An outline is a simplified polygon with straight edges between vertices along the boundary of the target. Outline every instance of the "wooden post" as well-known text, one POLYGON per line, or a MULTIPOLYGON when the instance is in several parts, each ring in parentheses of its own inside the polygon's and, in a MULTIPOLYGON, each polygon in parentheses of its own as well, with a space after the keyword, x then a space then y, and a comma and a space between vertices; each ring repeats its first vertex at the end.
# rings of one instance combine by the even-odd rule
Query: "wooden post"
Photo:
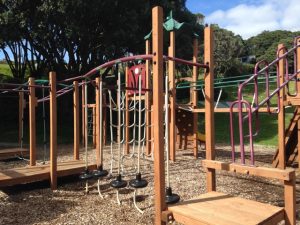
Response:
POLYGON ((165 193, 165 181, 164 158, 164 140, 163 117, 163 52, 163 11, 161 7, 157 6, 152 9, 152 28, 153 36, 152 34, 153 58, 153 108, 154 140, 154 180, 155 202, 155 225, 165 224, 162 220, 162 211, 166 210, 165 193))
MULTIPOLYGON (((279 95, 280 101, 280 109, 279 107, 280 112, 278 114, 278 147, 279 151, 278 156, 279 161, 278 168, 283 169, 285 169, 285 142, 285 109, 284 105, 285 97, 285 88, 280 89, 280 97, 279 95)), ((279 80, 281 86, 284 82, 285 70, 285 58, 279 61, 279 65, 278 69, 279 75, 279 80)), ((286 51, 285 49, 282 49, 284 46, 283 44, 279 44, 277 49, 281 49, 280 52, 279 53, 279 57, 283 55, 286 51)))
MULTIPOLYGON (((125 126, 126 124, 125 131, 125 154, 129 154, 130 152, 130 147, 129 143, 130 137, 130 130, 129 126, 130 122, 130 113, 128 109, 129 109, 129 99, 128 90, 125 90, 125 109, 126 107, 125 116, 125 126)), ((125 72, 125 86, 128 86, 128 68, 126 65, 125 72)))
POLYGON ((83 83, 81 87, 82 87, 82 93, 81 97, 82 96, 81 106, 82 124, 81 128, 82 130, 82 145, 85 145, 85 112, 84 108, 85 102, 85 85, 87 84, 83 83))
POLYGON ((92 122, 93 130, 92 134, 93 142, 93 147, 95 148, 97 144, 96 137, 97 133, 96 132, 96 106, 95 104, 92 108, 92 122))
POLYGON ((96 87, 97 85, 96 91, 96 95, 95 93, 96 99, 96 133, 96 160, 97 168, 99 168, 100 164, 100 147, 99 138, 103 138, 99 136, 100 115, 99 114, 101 109, 100 108, 100 94, 103 94, 101 93, 100 92, 100 77, 97 77, 96 80, 96 87))
MULTIPOLYGON (((197 138, 198 128, 198 115, 197 113, 193 113, 193 152, 195 157, 197 158, 198 156, 198 142, 197 138)), ((193 42, 193 62, 196 63, 197 63, 198 51, 198 40, 196 37, 193 42)), ((192 95, 192 100, 193 108, 197 108, 198 97, 197 94, 196 87, 193 87, 192 90, 193 90, 192 95)), ((192 80, 195 86, 198 79, 198 67, 194 66, 193 67, 193 71, 192 80)))
POLYGON ((103 107, 103 87, 102 78, 100 75, 99 80, 98 97, 99 95, 98 106, 99 109, 98 114, 98 124, 99 126, 97 128, 99 136, 98 137, 98 145, 99 151, 98 149, 99 155, 99 165, 98 170, 100 166, 100 168, 103 168, 103 140, 105 137, 103 136, 104 130, 103 123, 105 107, 103 107))
POLYGON ((73 84, 74 87, 73 92, 73 105, 74 123, 74 160, 79 160, 79 148, 80 133, 79 114, 79 107, 80 109, 79 102, 79 90, 78 81, 74 81, 73 84))
MULTIPOLYGON (((152 136, 151 127, 152 124, 151 119, 151 110, 150 112, 151 107, 152 103, 151 105, 152 99, 151 92, 147 91, 146 90, 145 99, 145 104, 147 109, 146 114, 146 154, 148 155, 150 154, 152 149, 151 150, 152 142, 149 141, 152 140, 152 136)), ((146 69, 146 89, 148 89, 148 91, 151 87, 151 78, 150 65, 150 61, 148 60, 146 60, 145 71, 146 69)), ((145 44, 145 48, 146 52, 145 52, 147 55, 151 53, 150 46, 150 40, 146 40, 145 44)))
MULTIPOLYGON (((29 88, 29 120, 30 138, 30 166, 35 166, 36 164, 36 114, 35 108, 37 103, 35 95, 35 87, 31 86, 29 88)), ((35 81, 33 77, 30 77, 29 80, 29 85, 35 85, 35 81)))
MULTIPOLYGON (((175 143, 176 137, 176 125, 175 127, 176 119, 176 99, 175 78, 175 62, 170 60, 169 62, 168 60, 169 70, 169 86, 171 91, 170 100, 170 110, 169 135, 169 145, 170 159, 171 161, 175 161, 175 155, 176 141, 175 143)), ((170 57, 175 57, 175 31, 171 31, 170 34, 170 45, 168 49, 168 53, 170 57)))
POLYGON ((296 176, 294 171, 291 181, 284 181, 284 193, 285 211, 285 224, 288 225, 295 225, 296 223, 296 181, 296 176))
POLYGON ((57 113, 56 92, 56 73, 54 72, 50 72, 49 76, 50 86, 50 175, 51 189, 53 190, 57 189, 57 113))
MULTIPOLYGON (((297 59, 296 66, 296 70, 298 70, 293 72, 296 72, 300 70, 300 47, 298 47, 296 51, 297 59)), ((298 74, 297 77, 297 88, 298 94, 297 92, 297 97, 300 98, 300 74, 298 74)), ((298 151, 298 168, 300 168, 300 144, 297 145, 298 151)), ((298 127, 298 140, 300 140, 300 121, 299 119, 297 123, 298 127)), ((298 38, 296 45, 300 45, 300 39, 298 38)), ((300 106, 298 106, 297 111, 298 114, 300 114, 300 106)), ((299 144, 299 141, 298 142, 299 144)))
MULTIPOLYGON (((205 123, 206 145, 206 159, 211 160, 215 160, 215 141, 214 118, 214 72, 213 49, 213 44, 214 40, 212 27, 206 26, 204 30, 204 62, 209 65, 209 70, 205 72, 205 112, 205 123)), ((215 169, 207 168, 207 190, 208 192, 216 190, 215 173, 215 169)))
POLYGON ((19 127, 19 134, 18 138, 19 146, 21 146, 22 138, 23 121, 24 113, 24 105, 26 106, 26 104, 24 104, 24 96, 24 92, 19 92, 19 122, 18 123, 19 127))
POLYGON ((106 118, 106 93, 104 92, 102 93, 103 97, 103 101, 102 102, 103 108, 101 109, 103 114, 103 136, 102 134, 103 138, 103 144, 105 147, 106 143, 106 121, 107 123, 106 118))

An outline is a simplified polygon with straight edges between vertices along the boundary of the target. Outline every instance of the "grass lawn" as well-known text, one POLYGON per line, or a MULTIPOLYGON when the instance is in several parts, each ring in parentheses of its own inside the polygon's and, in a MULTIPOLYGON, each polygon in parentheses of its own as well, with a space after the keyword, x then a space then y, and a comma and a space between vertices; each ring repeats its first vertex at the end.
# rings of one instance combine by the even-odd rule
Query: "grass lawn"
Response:
POLYGON ((1 62, 0 67, 0 75, 9 76, 7 77, 12 77, 12 74, 10 68, 8 64, 2 64, 1 62))

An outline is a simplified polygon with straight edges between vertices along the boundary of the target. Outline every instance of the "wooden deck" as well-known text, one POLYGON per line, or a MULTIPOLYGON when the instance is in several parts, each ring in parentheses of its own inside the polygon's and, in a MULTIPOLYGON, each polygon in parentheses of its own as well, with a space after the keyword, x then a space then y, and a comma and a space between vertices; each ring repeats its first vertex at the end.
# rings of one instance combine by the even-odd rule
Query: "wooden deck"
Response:
POLYGON ((20 148, 7 148, 5 149, 0 149, 0 159, 5 159, 12 158, 18 156, 27 156, 29 154, 29 150, 28 149, 20 148))
POLYGON ((174 205, 169 207, 168 210, 173 213, 174 220, 180 223, 190 225, 188 224, 211 225, 215 224, 222 225, 243 225, 266 224, 276 224, 284 219, 284 210, 283 208, 240 198, 216 192, 209 192, 198 197, 198 198, 174 205))
MULTIPOLYGON (((30 183, 38 181, 49 180, 50 178, 50 166, 48 163, 47 165, 31 166, 11 169, 0 171, 0 187, 9 186, 19 184, 30 183)), ((57 176, 60 177, 78 174, 85 170, 85 162, 80 160, 72 160, 74 161, 59 162, 57 166, 57 176)), ((89 165, 89 169, 95 169, 97 165, 93 164, 94 165, 89 165)))

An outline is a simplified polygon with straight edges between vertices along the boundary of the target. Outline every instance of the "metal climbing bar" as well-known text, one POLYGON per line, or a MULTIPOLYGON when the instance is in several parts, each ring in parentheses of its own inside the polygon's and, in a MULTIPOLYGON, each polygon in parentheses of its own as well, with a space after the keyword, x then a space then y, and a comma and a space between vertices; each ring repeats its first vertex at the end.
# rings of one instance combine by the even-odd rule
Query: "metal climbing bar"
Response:
MULTIPOLYGON (((289 75, 288 64, 289 66, 287 57, 291 52, 295 52, 300 45, 297 45, 295 40, 293 47, 288 50, 284 47, 279 48, 277 51, 277 58, 269 64, 265 60, 258 62, 255 66, 254 75, 249 78, 239 85, 238 90, 238 100, 232 103, 230 107, 230 130, 232 150, 232 161, 235 162, 235 150, 234 137, 233 114, 233 109, 237 104, 238 110, 239 141, 240 145, 241 163, 245 165, 245 153, 244 138, 247 137, 249 138, 250 147, 251 165, 254 165, 254 156, 253 141, 253 137, 257 135, 259 131, 259 123, 258 112, 259 108, 266 104, 267 105, 267 109, 270 114, 274 112, 271 111, 271 99, 277 94, 277 111, 274 113, 279 113, 281 105, 280 98, 280 91, 284 88, 288 87, 290 81, 295 80, 300 72, 296 66, 294 66, 294 73, 289 75), (277 88, 270 94, 269 82, 270 84, 269 70, 271 66, 276 65, 277 74, 276 72, 277 82, 277 88), (253 105, 243 99, 243 91, 246 86, 251 84, 255 85, 254 86, 254 90, 253 105), (261 74, 264 74, 265 78, 265 98, 259 102, 258 95, 258 83, 259 85, 258 79, 261 74), (279 61, 284 59, 284 63, 285 69, 284 74, 279 74, 279 61), (254 114, 256 119, 256 130, 253 134, 252 121, 252 114, 254 114), (248 126, 249 134, 245 136, 243 124, 248 119, 248 126), (243 110, 245 106, 247 112, 246 116, 243 116, 243 110), (287 51, 281 55, 278 54, 283 50, 287 51), (283 82, 280 82, 280 76, 283 76, 283 82), (260 71, 259 68, 262 64, 264 66, 260 71)), ((296 89, 295 92, 294 96, 298 94, 298 89, 296 89)), ((294 53, 294 60, 296 60, 295 55, 294 53)))

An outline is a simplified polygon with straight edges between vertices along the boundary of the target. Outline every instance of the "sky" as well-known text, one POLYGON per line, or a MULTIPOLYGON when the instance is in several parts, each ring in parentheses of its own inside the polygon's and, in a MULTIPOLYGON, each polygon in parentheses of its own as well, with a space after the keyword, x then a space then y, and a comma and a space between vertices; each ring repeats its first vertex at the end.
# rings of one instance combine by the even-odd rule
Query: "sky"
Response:
POLYGON ((205 23, 212 24, 217 24, 221 27, 232 31, 236 34, 241 35, 245 40, 266 30, 272 31, 275 30, 281 30, 300 31, 300 0, 208 0, 187 0, 186 5, 189 10, 194 13, 200 13, 205 15, 205 23))

